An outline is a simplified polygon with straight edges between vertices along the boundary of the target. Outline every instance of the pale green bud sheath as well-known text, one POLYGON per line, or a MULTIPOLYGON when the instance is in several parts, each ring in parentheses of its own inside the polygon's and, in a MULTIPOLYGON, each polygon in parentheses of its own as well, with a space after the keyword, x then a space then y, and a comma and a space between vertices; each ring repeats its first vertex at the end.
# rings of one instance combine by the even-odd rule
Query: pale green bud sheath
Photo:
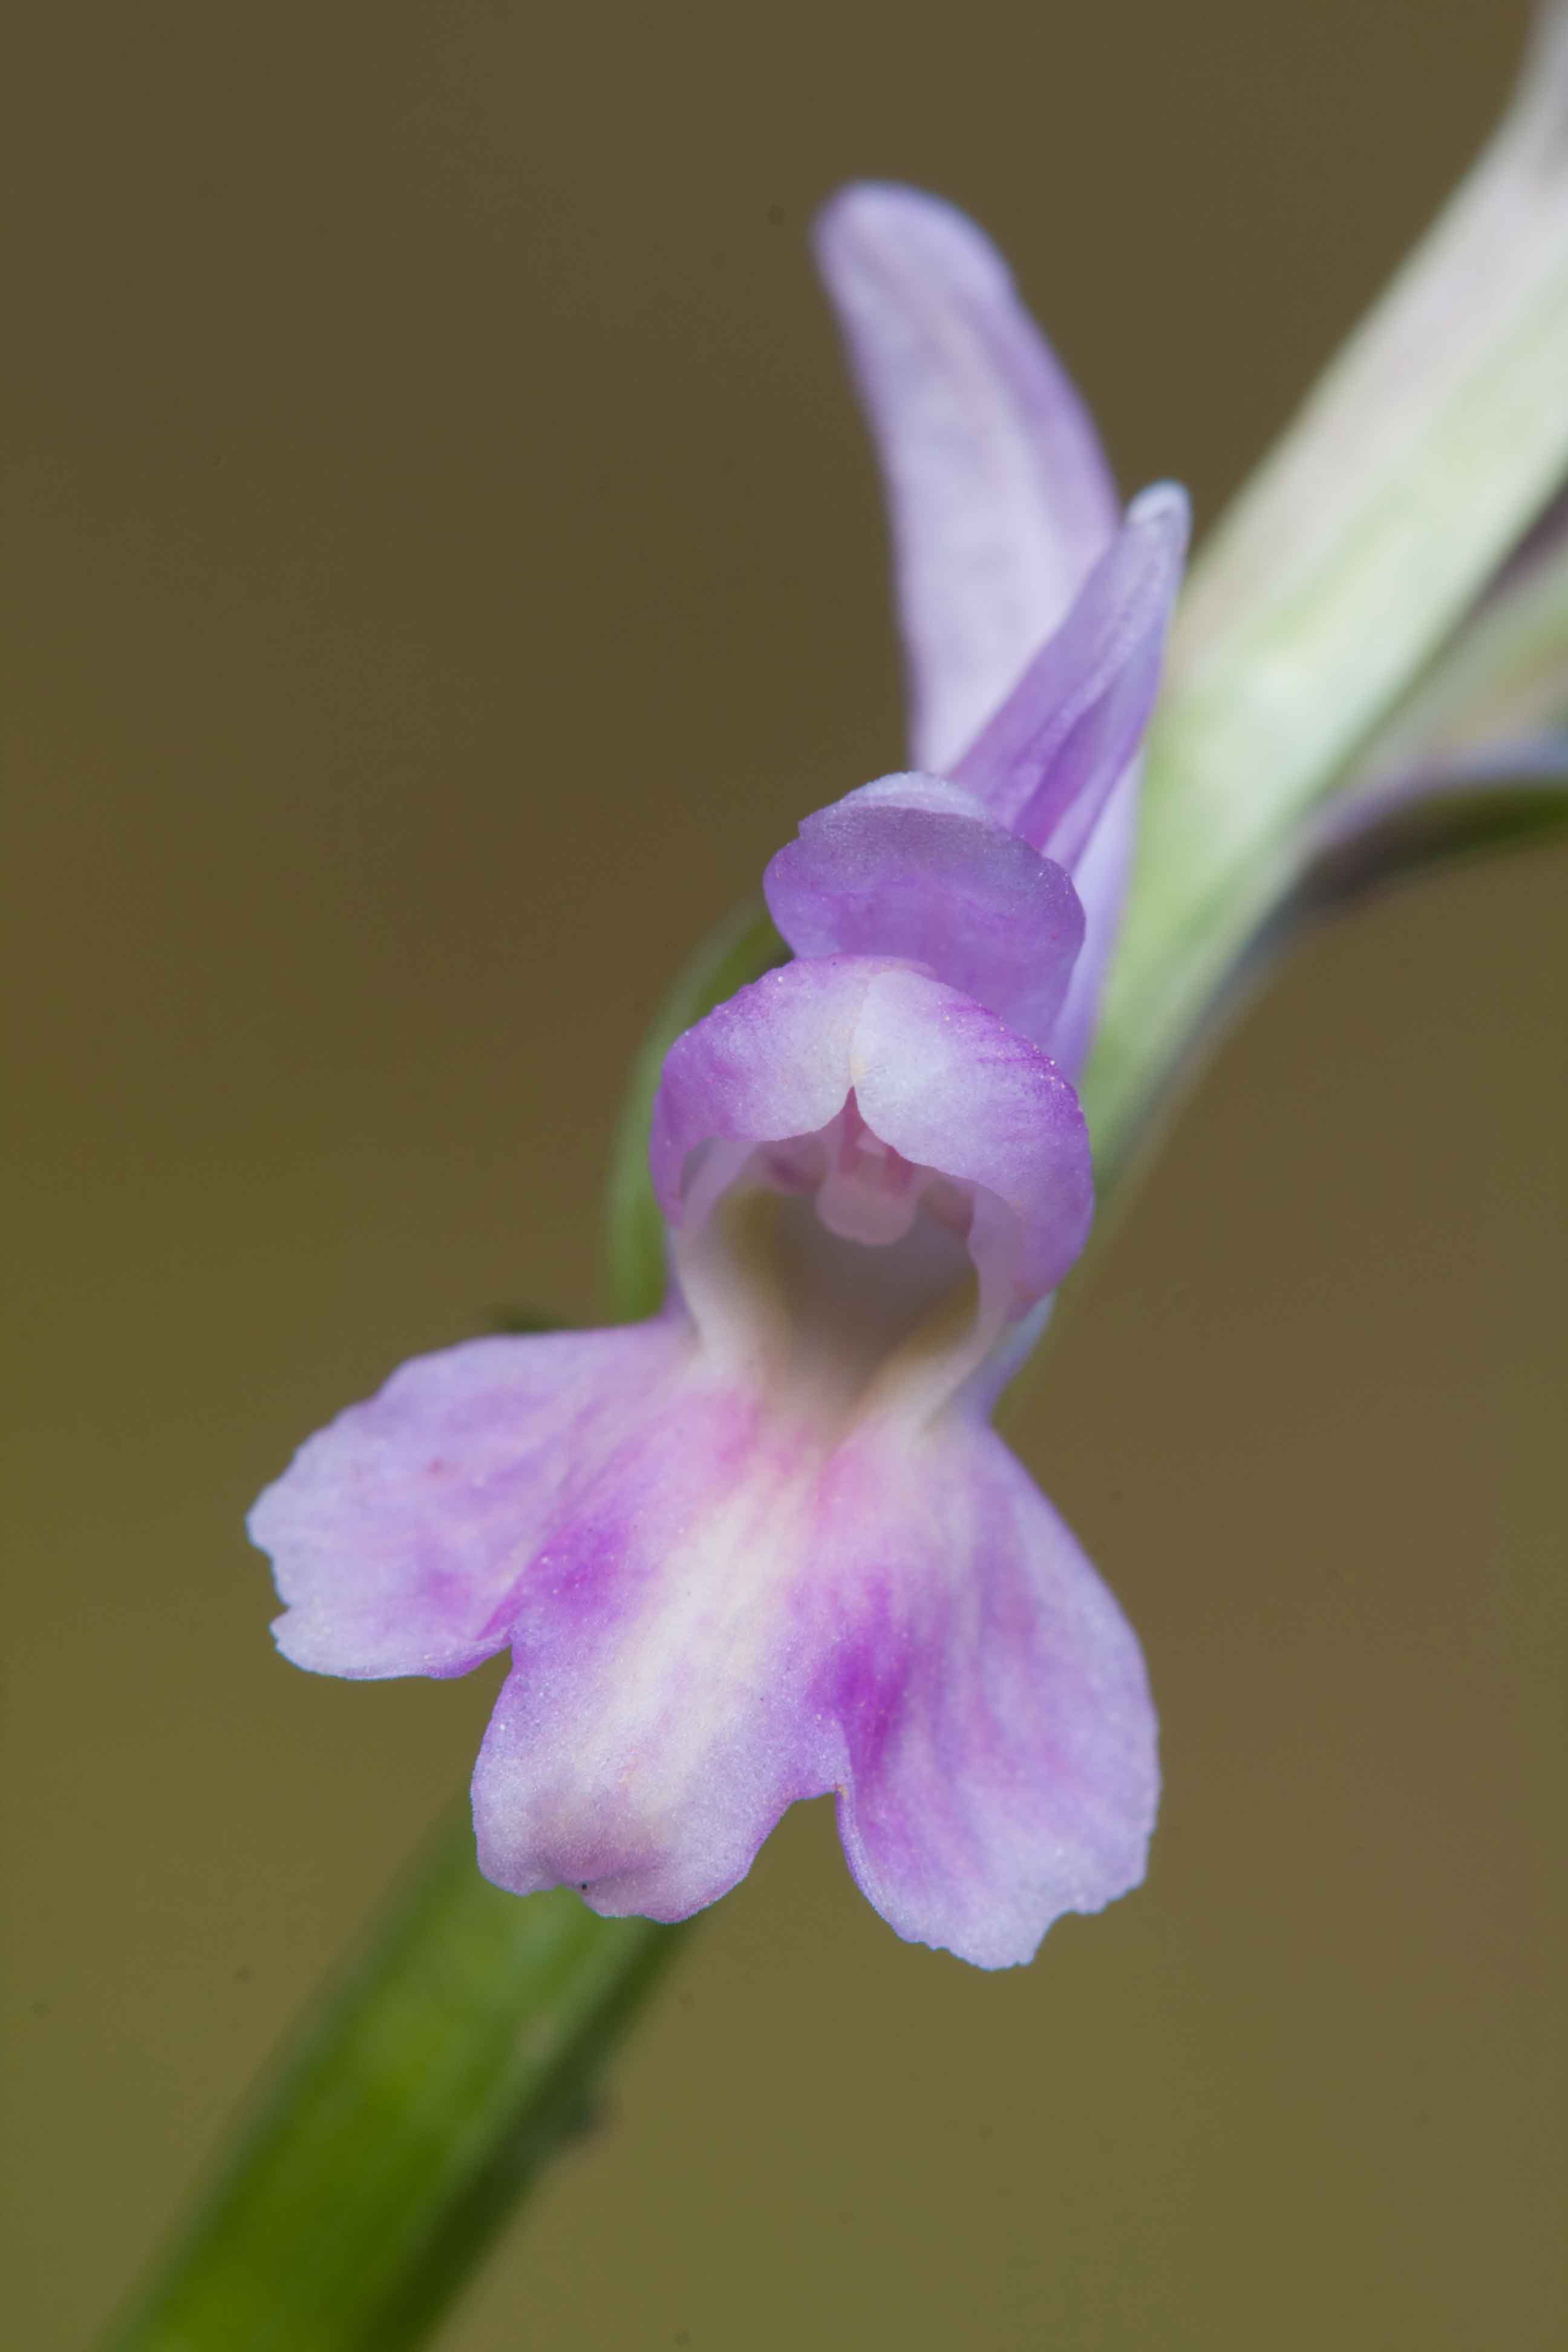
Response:
POLYGON ((1289 887, 1302 813, 1329 791, 1427 663, 1568 472, 1568 5, 1553 0, 1542 14, 1517 95, 1499 130, 1421 245, 1310 396, 1282 441, 1221 521, 1199 557, 1175 625, 1161 709, 1151 734, 1136 877, 1085 1093, 1100 1154, 1116 1150, 1266 909, 1289 887))
POLYGON ((1510 564, 1506 578, 1489 593, 1358 757, 1357 770, 1368 785, 1445 765, 1538 768, 1549 746, 1557 752, 1568 723, 1568 528, 1558 504, 1527 560, 1510 564))

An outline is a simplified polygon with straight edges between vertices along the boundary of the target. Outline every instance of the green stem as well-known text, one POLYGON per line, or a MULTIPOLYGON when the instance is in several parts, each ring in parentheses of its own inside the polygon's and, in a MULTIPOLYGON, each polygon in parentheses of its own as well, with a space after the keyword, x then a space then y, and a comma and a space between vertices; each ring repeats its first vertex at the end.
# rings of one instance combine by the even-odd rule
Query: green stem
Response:
POLYGON ((517 1900, 479 1876, 466 1804, 445 1816, 360 1956, 281 2058, 226 2172, 189 2235, 149 2292, 108 2340, 114 2352, 400 2352, 426 2337, 542 2167, 589 2119, 598 2071, 679 1947, 687 1929, 596 1917, 570 1892, 517 1900))

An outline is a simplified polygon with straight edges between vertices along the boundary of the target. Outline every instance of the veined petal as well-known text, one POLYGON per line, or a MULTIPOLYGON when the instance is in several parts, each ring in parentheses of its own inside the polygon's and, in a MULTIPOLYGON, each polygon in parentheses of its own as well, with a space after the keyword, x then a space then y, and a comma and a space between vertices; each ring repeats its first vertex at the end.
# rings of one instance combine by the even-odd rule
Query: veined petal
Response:
POLYGON ((623 1406, 672 1378, 692 1347, 689 1328, 675 1318, 620 1329, 480 1339, 405 1363, 374 1398, 350 1407, 304 1444, 285 1474, 261 1495, 247 1520, 251 1538, 272 1558, 279 1593, 288 1607, 273 1629, 283 1654, 309 1670, 353 1677, 461 1674, 508 1645, 510 1599, 517 1579, 559 1512, 622 1434, 623 1406))
POLYGON ((1135 499, 1119 535, 1090 574, 1062 625, 1037 654, 1010 696, 952 771, 952 780, 976 794, 1000 821, 1072 872, 1089 843, 1106 803, 1136 754, 1157 692, 1168 625, 1181 580, 1190 522, 1188 500, 1178 486, 1161 483, 1135 499))
POLYGON ((1036 650, 1063 617, 1080 583, 1116 530, 1117 499, 1108 467, 1080 398, 1017 298, 1008 269, 990 242, 961 213, 926 194, 894 185, 850 186, 826 206, 817 225, 817 260, 838 315, 888 488, 911 709, 910 743, 916 767, 944 773, 1004 698, 1036 650))
POLYGON ((876 1138, 904 1159, 990 1196, 1010 1218, 1016 1238, 1015 1307, 1020 1309, 1056 1286, 1080 1252, 1093 1212, 1088 1135, 1075 1093, 1046 1055, 968 996, 910 965, 887 959, 839 956, 793 963, 751 984, 679 1039, 668 1055, 654 1113, 650 1153, 655 1183, 670 1224, 679 1225, 691 1157, 704 1144, 779 1142, 824 1129, 854 1092, 860 1116, 876 1138))
POLYGON ((647 1402, 645 1434, 616 1454, 585 1508, 522 1584, 513 1631, 515 1665, 486 1738, 475 1780, 476 1820, 486 1874, 521 1893, 568 1882, 601 1912, 680 1918, 732 1886, 788 1802, 837 1789, 851 1868, 898 1932, 989 1967, 1024 1961, 1062 1910, 1098 1908, 1140 1877, 1156 1794, 1153 1721, 1134 1637, 1072 1539, 990 1432, 958 1417, 917 1441, 883 1423, 861 1428, 835 1448, 813 1448, 781 1432, 743 1390, 691 1386, 647 1402))
POLYGON ((939 779, 906 774, 881 779, 805 820, 797 840, 774 856, 764 876, 764 894, 777 928, 799 958, 871 953, 908 959, 973 998, 1020 1033, 1047 1048, 1083 937, 1083 912, 1068 874, 996 823, 973 796, 939 779))

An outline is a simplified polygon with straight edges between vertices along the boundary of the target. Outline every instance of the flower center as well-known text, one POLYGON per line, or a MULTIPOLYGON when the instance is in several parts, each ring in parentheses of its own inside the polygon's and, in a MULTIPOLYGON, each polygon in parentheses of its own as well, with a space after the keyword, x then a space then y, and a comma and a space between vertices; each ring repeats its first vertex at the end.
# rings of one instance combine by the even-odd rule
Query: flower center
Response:
POLYGON ((831 1420, 896 1401, 917 1412, 941 1402, 986 1353, 1004 1318, 1011 1285, 987 1281, 976 1250, 977 1224, 994 1222, 983 1203, 934 1169, 908 1160, 868 1129, 852 1094, 825 1129, 720 1160, 700 1173, 688 1202, 697 1209, 676 1239, 677 1265, 686 1300, 707 1346, 745 1360, 773 1391, 788 1391, 816 1418, 831 1420))
POLYGON ((958 1189, 931 1169, 910 1161, 874 1133, 861 1116, 852 1089, 841 1112, 820 1132, 762 1149, 752 1165, 769 1188, 786 1194, 814 1193, 816 1215, 828 1233, 843 1240, 874 1248, 886 1247, 908 1236, 923 1209, 944 1229, 961 1241, 968 1234, 972 1206, 958 1189))
POLYGON ((841 1114, 846 1128, 816 1196, 816 1213, 828 1231, 846 1240, 869 1245, 888 1244, 902 1237, 912 1224, 918 1205, 920 1171, 864 1129, 857 1137, 847 1125, 853 1113, 841 1114))

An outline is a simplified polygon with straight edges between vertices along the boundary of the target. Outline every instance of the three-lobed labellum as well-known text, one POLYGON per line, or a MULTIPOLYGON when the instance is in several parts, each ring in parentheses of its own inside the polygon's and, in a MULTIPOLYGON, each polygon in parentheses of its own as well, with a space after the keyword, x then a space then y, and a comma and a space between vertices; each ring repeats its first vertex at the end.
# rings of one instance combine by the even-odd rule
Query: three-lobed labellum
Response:
POLYGON ((310 1443, 252 1517, 289 1606, 278 1638, 297 1663, 340 1674, 458 1673, 504 1645, 514 1660, 475 1774, 476 1822, 486 1871, 519 1892, 567 1882, 601 1910, 679 1917, 732 1885, 785 1804, 836 1792, 851 1868, 899 1931, 994 1966, 1026 1958, 1061 1909, 1097 1907, 1140 1874, 1156 1794, 1152 1717, 1136 1643, 1078 1546, 984 1419, 1016 1329, 1080 1249, 1091 1210, 1088 1147, 1075 1096, 1046 1054, 972 999, 902 960, 842 956, 798 961, 741 992, 671 1050, 655 1115, 652 1160, 671 1229, 673 1291, 663 1315, 624 1330, 482 1341, 414 1364, 310 1443))

